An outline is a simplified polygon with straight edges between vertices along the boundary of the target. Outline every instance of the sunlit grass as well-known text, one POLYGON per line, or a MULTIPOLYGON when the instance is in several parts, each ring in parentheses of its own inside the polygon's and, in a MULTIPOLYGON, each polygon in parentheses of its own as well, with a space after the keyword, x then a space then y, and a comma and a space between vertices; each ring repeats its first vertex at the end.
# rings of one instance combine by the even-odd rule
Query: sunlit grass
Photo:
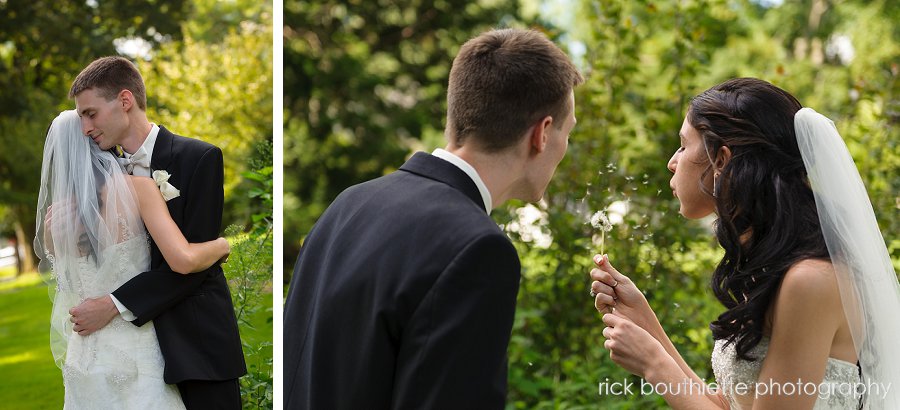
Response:
POLYGON ((16 279, 5 279, 0 285, 4 290, 0 291, 0 337, 0 372, 4 381, 0 384, 0 408, 33 409, 62 408, 63 392, 62 377, 59 369, 54 364, 49 345, 49 317, 51 304, 47 288, 42 282, 37 274, 31 273, 16 279))
MULTIPOLYGON (((0 273, 0 355, 0 409, 62 409, 64 391, 60 369, 55 366, 50 352, 49 339, 49 317, 51 304, 47 288, 37 273, 30 273, 15 277, 14 270, 3 269, 0 273)), ((242 326, 240 331, 245 341, 253 346, 261 342, 272 340, 272 322, 266 319, 271 318, 271 292, 262 295, 266 309, 260 309, 250 318, 253 328, 242 326)), ((271 346, 266 351, 271 356, 271 346)))
POLYGON ((17 276, 15 274, 15 268, 0 268, 0 293, 28 287, 43 283, 40 275, 35 272, 27 272, 17 276))

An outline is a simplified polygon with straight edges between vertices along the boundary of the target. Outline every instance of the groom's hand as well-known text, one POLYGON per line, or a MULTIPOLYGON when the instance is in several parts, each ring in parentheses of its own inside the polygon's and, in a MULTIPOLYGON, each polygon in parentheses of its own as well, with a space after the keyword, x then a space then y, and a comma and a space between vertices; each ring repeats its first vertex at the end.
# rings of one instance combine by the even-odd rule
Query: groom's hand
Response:
POLYGON ((73 330, 81 336, 86 336, 106 326, 119 312, 109 295, 103 297, 88 299, 69 310, 70 317, 70 321, 74 323, 73 330))

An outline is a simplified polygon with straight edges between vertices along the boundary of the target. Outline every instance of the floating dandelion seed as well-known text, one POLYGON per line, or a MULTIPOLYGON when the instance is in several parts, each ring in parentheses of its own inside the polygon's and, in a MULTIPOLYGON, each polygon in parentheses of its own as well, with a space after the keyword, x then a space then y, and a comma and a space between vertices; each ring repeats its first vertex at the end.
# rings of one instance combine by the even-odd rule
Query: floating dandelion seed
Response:
POLYGON ((601 233, 600 250, 600 255, 605 254, 605 238, 606 232, 612 231, 612 225, 608 217, 604 211, 596 211, 592 216, 590 220, 591 225, 596 229, 599 229, 601 233))

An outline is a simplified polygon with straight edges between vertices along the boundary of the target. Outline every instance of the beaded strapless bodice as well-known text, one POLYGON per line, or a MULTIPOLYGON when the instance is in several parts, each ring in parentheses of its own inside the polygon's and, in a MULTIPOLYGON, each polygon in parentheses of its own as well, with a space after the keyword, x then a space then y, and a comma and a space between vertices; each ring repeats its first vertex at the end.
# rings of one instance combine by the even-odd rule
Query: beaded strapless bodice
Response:
POLYGON ((857 409, 861 395, 855 390, 861 382, 856 364, 828 357, 823 381, 817 386, 794 382, 791 386, 768 383, 757 384, 760 371, 769 346, 769 338, 763 338, 757 346, 750 350, 750 356, 758 359, 754 361, 738 360, 734 343, 726 345, 724 340, 716 340, 711 361, 717 384, 729 401, 732 409, 750 409, 759 388, 759 394, 774 393, 780 388, 783 394, 805 388, 808 394, 815 391, 818 396, 814 409, 819 410, 842 409, 857 409))

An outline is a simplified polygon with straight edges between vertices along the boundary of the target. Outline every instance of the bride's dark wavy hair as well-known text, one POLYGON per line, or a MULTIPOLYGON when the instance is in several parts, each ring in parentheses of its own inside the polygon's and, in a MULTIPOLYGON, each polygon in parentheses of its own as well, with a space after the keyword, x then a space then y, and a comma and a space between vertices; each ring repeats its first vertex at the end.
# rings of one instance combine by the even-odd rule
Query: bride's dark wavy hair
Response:
MULTIPOLYGON (((738 357, 745 360, 756 360, 747 353, 762 340, 766 315, 784 275, 791 266, 804 259, 828 259, 828 251, 821 231, 814 198, 798 146, 794 126, 794 114, 802 108, 798 100, 785 91, 765 81, 752 78, 737 78, 721 83, 696 96, 690 103, 687 120, 700 134, 710 158, 714 158, 721 147, 727 146, 733 155, 715 180, 717 219, 714 233, 725 252, 712 277, 712 289, 716 298, 728 309, 709 325, 715 338, 735 342, 738 357)), ((701 178, 705 181, 712 168, 711 163, 701 178)))

